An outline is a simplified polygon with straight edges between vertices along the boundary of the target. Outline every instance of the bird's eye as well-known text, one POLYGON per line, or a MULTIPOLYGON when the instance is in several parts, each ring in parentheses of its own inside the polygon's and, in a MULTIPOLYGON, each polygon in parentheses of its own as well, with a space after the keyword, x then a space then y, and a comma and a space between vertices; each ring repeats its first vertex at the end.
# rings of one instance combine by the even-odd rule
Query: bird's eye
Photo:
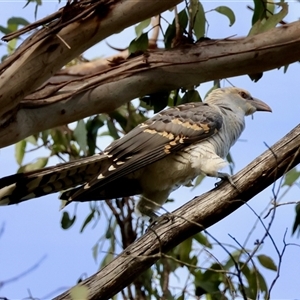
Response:
POLYGON ((253 98, 249 95, 246 93, 242 91, 243 92, 239 92, 239 95, 243 98, 248 100, 252 100, 253 98))

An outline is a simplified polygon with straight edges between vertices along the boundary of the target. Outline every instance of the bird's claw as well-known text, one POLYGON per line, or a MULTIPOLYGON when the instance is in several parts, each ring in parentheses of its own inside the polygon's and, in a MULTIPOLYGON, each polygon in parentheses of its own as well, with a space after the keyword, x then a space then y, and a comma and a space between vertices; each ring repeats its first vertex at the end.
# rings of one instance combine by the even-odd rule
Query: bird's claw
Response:
POLYGON ((236 185, 229 174, 225 173, 223 173, 219 172, 218 175, 219 179, 220 177, 221 179, 219 182, 215 183, 215 187, 219 187, 224 181, 228 181, 231 185, 232 186, 237 190, 240 192, 241 192, 239 188, 236 185))
POLYGON ((152 216, 149 221, 150 223, 147 229, 147 231, 151 228, 152 228, 156 225, 162 225, 168 223, 168 222, 173 220, 174 217, 170 214, 167 213, 159 217, 157 216, 153 218, 152 216))

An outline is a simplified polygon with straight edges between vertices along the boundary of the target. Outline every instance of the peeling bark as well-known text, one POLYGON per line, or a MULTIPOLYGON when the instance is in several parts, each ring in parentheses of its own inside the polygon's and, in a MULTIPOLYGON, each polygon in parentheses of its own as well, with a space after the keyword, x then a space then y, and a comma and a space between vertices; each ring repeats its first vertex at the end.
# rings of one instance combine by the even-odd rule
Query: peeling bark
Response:
MULTIPOLYGON (((94 114, 108 112, 137 97, 163 90, 169 90, 194 85, 211 80, 216 79, 216 75, 221 78, 267 71, 300 60, 300 20, 269 31, 261 34, 245 38, 235 39, 212 40, 190 45, 186 45, 172 50, 155 50, 147 52, 143 55, 119 62, 112 62, 112 67, 108 70, 103 70, 84 76, 77 75, 73 80, 53 84, 48 83, 34 93, 24 98, 19 105, 13 121, 0 131, 0 147, 4 147, 40 131, 75 121, 94 114)), ((14 91, 19 89, 14 87, 14 91)))
MULTIPOLYGON (((300 124, 289 133, 232 178, 241 192, 232 187, 229 183, 225 183, 211 191, 195 198, 183 206, 172 213, 173 217, 167 222, 161 222, 128 247, 110 263, 98 272, 82 282, 77 286, 84 286, 88 291, 88 296, 85 300, 109 299, 128 285, 143 272, 158 260, 163 257, 165 253, 191 236, 216 223, 237 209, 267 187, 284 174, 295 166, 300 163, 300 124)), ((56 300, 64 300, 71 299, 70 290, 53 299, 56 300)))
POLYGON ((0 105, 1 109, 0 114, 0 125, 5 126, 10 123, 15 121, 20 101, 27 95, 37 88, 71 60, 95 44, 109 36, 143 20, 158 14, 181 2, 183 0, 153 0, 149 1, 141 0, 103 0, 93 1, 85 0, 78 3, 75 1, 71 4, 65 6, 61 14, 55 15, 56 19, 46 26, 35 33, 22 44, 17 51, 0 65, 0 105))

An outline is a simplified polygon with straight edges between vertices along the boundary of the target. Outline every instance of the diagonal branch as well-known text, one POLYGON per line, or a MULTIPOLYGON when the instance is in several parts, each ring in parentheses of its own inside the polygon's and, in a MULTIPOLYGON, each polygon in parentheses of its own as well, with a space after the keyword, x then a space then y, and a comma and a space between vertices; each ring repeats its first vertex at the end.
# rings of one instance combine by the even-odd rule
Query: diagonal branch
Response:
MULTIPOLYGON (((219 187, 194 199, 175 211, 173 219, 158 225, 128 247, 110 263, 97 273, 83 281, 79 286, 84 286, 88 291, 88 300, 105 299, 109 299, 128 285, 143 272, 153 264, 168 251, 183 241, 198 232, 216 223, 234 211, 271 184, 293 167, 300 163, 300 124, 288 134, 252 162, 245 168, 238 173, 233 179, 240 191, 232 187, 229 183, 223 184, 219 187)), ((55 300, 62 300, 71 299, 70 290, 55 298, 55 300)))
POLYGON ((80 1, 74 1, 65 6, 61 13, 52 16, 54 20, 38 31, 30 36, 17 50, 14 54, 2 63, 0 67, 0 105, 1 109, 0 116, 0 125, 3 126, 12 121, 18 109, 19 102, 27 95, 33 91, 71 60, 76 57, 95 44, 109 36, 143 20, 158 14, 181 2, 183 0, 121 0, 100 0, 96 1, 90 0, 84 0, 80 1))
POLYGON ((134 98, 159 91, 176 89, 181 87, 194 85, 218 78, 223 78, 246 74, 256 73, 276 68, 300 60, 300 20, 268 31, 258 35, 237 39, 211 40, 197 43, 170 50, 155 50, 130 59, 111 62, 112 67, 108 70, 107 69, 84 76, 77 75, 75 79, 64 82, 53 83, 49 82, 32 94, 22 99, 13 121, 0 131, 0 148, 9 145, 37 132, 75 121, 94 114, 111 111, 134 98))

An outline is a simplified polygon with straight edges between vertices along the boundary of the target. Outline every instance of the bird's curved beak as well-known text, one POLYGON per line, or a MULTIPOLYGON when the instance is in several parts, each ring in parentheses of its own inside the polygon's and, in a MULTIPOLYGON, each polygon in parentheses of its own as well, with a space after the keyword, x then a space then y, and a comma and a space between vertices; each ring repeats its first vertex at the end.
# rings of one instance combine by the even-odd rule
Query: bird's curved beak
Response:
POLYGON ((249 102, 251 101, 251 103, 256 109, 256 111, 263 111, 272 112, 272 109, 264 102, 256 98, 254 98, 252 99, 254 100, 249 100, 249 102))

